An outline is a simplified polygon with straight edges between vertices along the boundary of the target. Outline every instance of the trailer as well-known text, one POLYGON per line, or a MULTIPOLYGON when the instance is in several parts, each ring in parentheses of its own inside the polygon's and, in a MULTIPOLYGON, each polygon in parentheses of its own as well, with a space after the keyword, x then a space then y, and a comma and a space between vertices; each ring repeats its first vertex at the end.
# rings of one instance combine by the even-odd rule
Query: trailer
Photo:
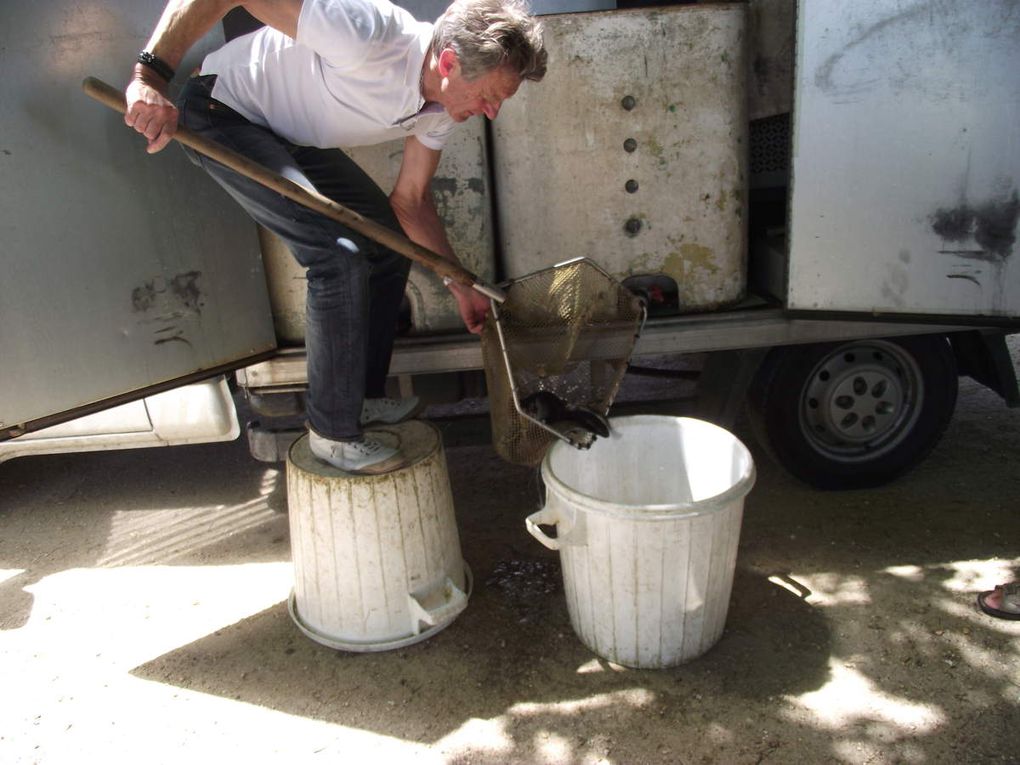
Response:
MULTIPOLYGON (((647 300, 650 312, 635 349, 633 371, 640 375, 654 359, 698 356, 697 415, 728 426, 745 406, 762 445, 790 472, 817 488, 877 486, 907 471, 934 447, 952 416, 959 375, 969 376, 996 391, 1011 408, 1020 398, 1005 338, 1020 329, 1020 266, 1015 261, 1020 175, 1020 2, 993 0, 974 8, 933 2, 832 4, 810 0, 641 6, 579 0, 535 3, 547 26, 551 70, 543 83, 525 85, 494 123, 465 124, 445 154, 433 188, 455 247, 473 271, 493 282, 579 255, 590 256, 647 300)), ((77 90, 86 74, 119 83, 162 8, 160 0, 90 6, 14 1, 0 8, 8 40, 0 47, 4 189, 0 353, 5 361, 0 413, 0 458, 76 450, 169 445, 236 438, 241 433, 231 389, 246 395, 259 420, 244 427, 256 458, 282 460, 304 405, 303 276, 272 236, 256 227, 177 150, 147 157, 138 137, 77 90)), ((441 282, 416 268, 407 287, 406 333, 399 339, 391 367, 394 389, 424 391, 424 382, 442 380, 442 400, 481 394, 479 341, 462 330, 441 282)), ((400 160, 399 145, 350 150, 382 186, 392 181, 400 160)), ((234 12, 190 54, 188 64, 252 23, 234 12)), ((408 5, 421 18, 435 18, 441 7, 408 5)))

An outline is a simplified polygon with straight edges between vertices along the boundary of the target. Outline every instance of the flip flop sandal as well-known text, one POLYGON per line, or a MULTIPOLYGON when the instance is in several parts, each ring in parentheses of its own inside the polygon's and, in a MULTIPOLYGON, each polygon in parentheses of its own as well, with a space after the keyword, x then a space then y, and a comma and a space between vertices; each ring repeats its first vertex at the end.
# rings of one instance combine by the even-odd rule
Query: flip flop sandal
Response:
POLYGON ((995 590, 982 592, 977 597, 977 603, 983 612, 993 617, 1010 620, 1020 620, 1020 581, 1006 585, 1000 585, 994 589, 1002 591, 1002 605, 1017 607, 1017 611, 1008 611, 992 607, 985 602, 986 597, 992 594, 995 590))

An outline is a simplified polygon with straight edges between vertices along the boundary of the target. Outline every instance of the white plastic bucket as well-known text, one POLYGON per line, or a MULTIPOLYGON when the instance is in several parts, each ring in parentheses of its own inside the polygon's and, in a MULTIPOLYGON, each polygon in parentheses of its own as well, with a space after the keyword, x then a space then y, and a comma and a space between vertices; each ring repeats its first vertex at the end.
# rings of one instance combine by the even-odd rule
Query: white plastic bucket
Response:
POLYGON ((611 419, 611 436, 597 440, 587 452, 558 441, 545 456, 541 470, 547 493, 545 508, 525 519, 529 532, 548 547, 560 552, 567 606, 573 627, 582 642, 599 656, 625 666, 648 668, 670 667, 700 656, 718 641, 724 629, 733 581, 744 499, 755 481, 755 468, 749 451, 734 435, 716 425, 696 419, 645 415, 611 419), (543 533, 541 525, 556 526, 556 538, 543 533))
POLYGON ((399 443, 408 464, 393 472, 372 476, 351 475, 323 463, 311 455, 306 435, 292 445, 287 462, 288 502, 295 581, 290 600, 290 614, 297 625, 309 638, 335 649, 364 652, 395 649, 424 640, 450 624, 467 606, 471 583, 470 572, 462 559, 445 457, 439 431, 429 423, 414 421, 374 429, 374 435, 399 443))

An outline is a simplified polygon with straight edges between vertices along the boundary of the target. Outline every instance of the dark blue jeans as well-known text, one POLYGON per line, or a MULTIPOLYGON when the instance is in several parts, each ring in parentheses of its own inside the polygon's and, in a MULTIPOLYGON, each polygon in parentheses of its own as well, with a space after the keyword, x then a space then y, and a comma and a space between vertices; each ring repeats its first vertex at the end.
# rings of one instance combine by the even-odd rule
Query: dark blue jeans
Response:
MULTIPOLYGON (((310 210, 205 157, 194 157, 199 164, 260 224, 281 237, 307 273, 306 342, 308 372, 307 412, 310 426, 322 436, 338 440, 359 438, 361 431, 359 420, 363 398, 383 396, 410 261, 332 220, 310 210)), ((297 146, 258 126, 210 96, 215 76, 190 78, 178 101, 182 123, 195 133, 229 147, 306 188, 310 188, 359 213, 402 233, 385 193, 343 151, 297 146)))

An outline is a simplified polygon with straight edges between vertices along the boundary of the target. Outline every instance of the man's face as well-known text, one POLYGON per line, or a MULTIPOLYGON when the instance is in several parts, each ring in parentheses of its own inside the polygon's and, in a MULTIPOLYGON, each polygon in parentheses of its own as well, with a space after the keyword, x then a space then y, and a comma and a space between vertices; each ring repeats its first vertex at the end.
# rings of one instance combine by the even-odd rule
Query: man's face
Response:
POLYGON ((491 120, 495 119, 503 102, 515 94, 520 85, 520 77, 509 69, 504 67, 498 68, 470 81, 464 78, 461 73, 460 65, 452 51, 446 50, 441 58, 448 55, 446 61, 441 61, 441 95, 439 101, 455 121, 462 122, 475 115, 484 115, 491 120))

